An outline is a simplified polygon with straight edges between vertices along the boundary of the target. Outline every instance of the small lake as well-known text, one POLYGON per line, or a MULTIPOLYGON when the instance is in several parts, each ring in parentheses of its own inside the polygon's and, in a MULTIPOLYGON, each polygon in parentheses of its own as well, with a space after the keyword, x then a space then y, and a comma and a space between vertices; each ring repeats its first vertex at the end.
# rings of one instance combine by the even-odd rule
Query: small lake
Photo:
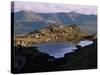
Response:
POLYGON ((33 46, 37 47, 37 49, 41 52, 49 54, 50 56, 54 56, 56 58, 60 58, 64 57, 64 54, 68 53, 75 52, 75 50, 77 50, 76 44, 77 45, 81 45, 79 46, 83 47, 93 44, 93 41, 85 40, 83 40, 77 43, 67 42, 69 43, 63 42, 57 42, 49 43, 45 43, 33 44, 33 46))

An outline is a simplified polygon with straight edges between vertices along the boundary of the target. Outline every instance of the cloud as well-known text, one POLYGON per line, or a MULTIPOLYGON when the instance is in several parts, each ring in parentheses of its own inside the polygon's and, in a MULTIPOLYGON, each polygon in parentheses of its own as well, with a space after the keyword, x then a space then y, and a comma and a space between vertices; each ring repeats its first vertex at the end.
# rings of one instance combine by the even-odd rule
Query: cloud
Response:
POLYGON ((14 11, 16 12, 17 11, 24 10, 28 10, 40 13, 49 13, 62 12, 75 12, 83 14, 97 14, 97 7, 95 6, 91 6, 79 5, 75 5, 63 4, 49 3, 44 3, 30 2, 18 1, 14 1, 14 11))

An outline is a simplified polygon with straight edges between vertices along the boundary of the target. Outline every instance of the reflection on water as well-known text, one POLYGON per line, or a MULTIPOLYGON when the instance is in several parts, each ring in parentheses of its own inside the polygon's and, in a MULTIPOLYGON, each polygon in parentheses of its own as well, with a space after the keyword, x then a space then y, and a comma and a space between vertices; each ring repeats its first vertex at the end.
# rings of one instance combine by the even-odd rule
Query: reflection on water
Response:
POLYGON ((89 46, 87 45, 93 44, 93 41, 85 40, 81 41, 76 45, 80 45, 82 47, 89 46))
POLYGON ((45 43, 35 44, 32 46, 36 46, 40 52, 46 53, 50 55, 50 56, 54 56, 55 58, 59 58, 64 57, 64 54, 73 52, 77 49, 76 45, 81 45, 79 46, 84 47, 93 43, 93 41, 92 41, 85 40, 81 41, 77 44, 71 42, 71 43, 60 42, 50 43, 45 43))

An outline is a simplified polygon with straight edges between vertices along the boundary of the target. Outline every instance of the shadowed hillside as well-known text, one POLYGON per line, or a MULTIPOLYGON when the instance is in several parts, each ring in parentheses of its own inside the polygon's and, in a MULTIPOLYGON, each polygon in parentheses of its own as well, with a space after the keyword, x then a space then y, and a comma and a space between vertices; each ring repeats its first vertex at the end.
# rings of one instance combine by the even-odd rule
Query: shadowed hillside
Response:
POLYGON ((48 55, 49 54, 39 52, 36 47, 20 47, 22 46, 15 47, 15 52, 14 65, 12 69, 13 72, 16 73, 23 73, 36 72, 40 72, 55 71, 71 70, 87 69, 93 69, 97 68, 97 40, 93 40, 94 43, 91 45, 87 46, 83 48, 82 48, 79 46, 77 46, 78 50, 75 51, 75 52, 67 54, 65 54, 64 58, 55 59, 55 58, 48 55))

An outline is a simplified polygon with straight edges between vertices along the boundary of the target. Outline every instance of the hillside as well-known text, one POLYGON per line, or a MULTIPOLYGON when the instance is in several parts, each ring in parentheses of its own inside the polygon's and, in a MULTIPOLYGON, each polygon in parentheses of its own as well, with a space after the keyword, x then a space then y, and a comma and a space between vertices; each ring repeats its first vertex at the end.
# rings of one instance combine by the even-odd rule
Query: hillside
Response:
POLYGON ((85 32, 81 31, 80 27, 78 27, 78 26, 74 24, 70 25, 62 25, 55 23, 54 23, 52 24, 47 27, 43 28, 39 30, 36 30, 25 35, 20 36, 22 35, 20 35, 15 37, 15 43, 17 44, 26 45, 30 43, 34 43, 49 42, 63 42, 68 41, 66 42, 71 41, 79 40, 87 36, 89 36, 89 34, 85 32))

